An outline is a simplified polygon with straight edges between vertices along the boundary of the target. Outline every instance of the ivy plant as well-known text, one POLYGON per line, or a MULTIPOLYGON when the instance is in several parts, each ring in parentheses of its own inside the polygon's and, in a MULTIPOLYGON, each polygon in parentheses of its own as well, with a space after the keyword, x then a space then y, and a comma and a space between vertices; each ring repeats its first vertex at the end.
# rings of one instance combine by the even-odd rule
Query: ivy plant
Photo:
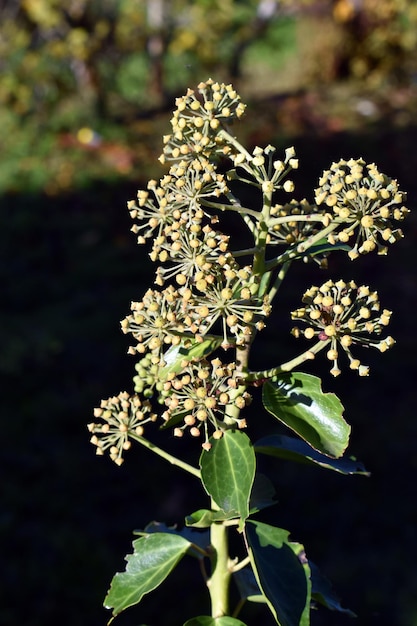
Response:
POLYGON ((158 588, 182 559, 197 559, 209 600, 198 616, 190 617, 183 626, 243 626, 246 602, 264 602, 279 626, 309 626, 311 608, 320 604, 337 611, 345 611, 301 544, 292 541, 288 530, 259 521, 258 511, 275 503, 272 483, 258 472, 258 458, 263 455, 314 465, 344 474, 366 474, 363 465, 346 454, 350 432, 341 402, 335 394, 323 392, 321 379, 298 368, 323 354, 334 377, 345 364, 361 376, 369 376, 369 367, 360 360, 361 347, 387 351, 395 342, 385 331, 392 313, 380 305, 378 294, 366 285, 357 285, 353 279, 328 280, 305 290, 300 307, 292 312, 293 336, 306 343, 292 359, 280 361, 277 345, 275 367, 260 371, 250 366, 258 335, 273 319, 281 287, 293 263, 316 261, 323 267, 334 250, 346 253, 353 261, 368 253, 386 254, 389 246, 403 236, 396 224, 408 215, 397 182, 360 158, 336 161, 321 175, 312 201, 294 199, 291 173, 299 164, 292 146, 280 154, 270 145, 248 151, 230 131, 231 122, 243 116, 245 107, 234 87, 208 80, 178 99, 160 161, 171 166, 159 182, 153 180, 128 205, 138 243, 150 245, 150 256, 156 267, 154 282, 121 323, 123 332, 132 337, 129 352, 137 359, 133 390, 101 401, 89 430, 98 455, 107 454, 119 466, 134 442, 146 447, 173 465, 190 474, 200 484, 203 507, 184 516, 176 528, 153 522, 137 535, 124 572, 116 573, 104 602, 114 617, 158 588), (148 436, 154 422, 175 437, 194 437, 199 451, 194 465, 154 444, 148 436), (289 432, 251 439, 252 395, 260 395, 267 415, 286 427, 289 432), (252 242, 246 249, 237 248, 233 239, 241 223, 252 242), (234 232, 230 236, 221 231, 223 213, 234 213, 234 232), (230 554, 230 533, 240 538, 240 554, 230 554), (231 606, 232 580, 241 597, 236 606, 231 606))

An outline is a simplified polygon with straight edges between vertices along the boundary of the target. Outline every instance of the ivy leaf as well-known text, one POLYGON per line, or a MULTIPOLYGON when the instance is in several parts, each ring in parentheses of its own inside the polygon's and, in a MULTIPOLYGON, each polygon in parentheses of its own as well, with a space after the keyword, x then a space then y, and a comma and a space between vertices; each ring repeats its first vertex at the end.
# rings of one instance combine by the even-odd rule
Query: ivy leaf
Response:
POLYGON ((249 516, 249 501, 255 474, 256 459, 253 447, 249 438, 242 432, 238 430, 227 430, 220 439, 215 440, 211 437, 212 448, 208 451, 204 451, 200 457, 201 475, 202 481, 207 492, 222 511, 227 514, 241 519, 240 530, 244 521, 249 516))
POLYGON ((246 567, 233 573, 233 578, 235 582, 242 600, 258 603, 265 603, 267 602, 259 587, 252 569, 248 567, 246 567))
POLYGON ((272 435, 261 438, 254 444, 255 452, 288 460, 306 464, 318 465, 323 468, 332 470, 347 475, 357 474, 367 476, 371 475, 366 470, 362 463, 353 458, 345 457, 337 459, 333 459, 316 451, 309 445, 305 442, 299 439, 282 435, 272 435))
POLYGON ((145 536, 149 534, 158 533, 165 533, 177 535, 182 537, 191 543, 188 554, 199 559, 204 559, 204 553, 210 543, 210 539, 209 532, 200 530, 195 530, 191 528, 185 527, 180 530, 179 531, 176 525, 172 526, 168 526, 164 523, 153 521, 147 525, 143 531, 134 531, 135 535, 145 536))
POLYGON ((224 521, 230 519, 232 519, 237 516, 223 511, 216 511, 205 509, 200 509, 186 517, 185 522, 187 527, 202 528, 207 528, 211 526, 214 522, 224 521))
POLYGON ((163 533, 157 533, 145 536, 133 541, 134 553, 126 556, 127 565, 125 572, 118 573, 114 576, 109 590, 104 602, 105 608, 113 608, 113 617, 127 608, 139 603, 144 595, 156 589, 167 577, 187 552, 191 545, 189 541, 178 535, 163 533))
POLYGON ((309 563, 311 571, 312 587, 312 598, 318 603, 331 610, 347 614, 351 617, 356 617, 355 613, 348 609, 343 608, 340 604, 339 599, 333 589, 332 585, 328 579, 322 574, 317 566, 310 562, 309 563))
POLYGON ((247 626, 240 620, 232 617, 226 616, 215 618, 208 616, 200 616, 191 619, 186 622, 183 626, 247 626))
POLYGON ((160 369, 158 373, 160 380, 164 380, 171 372, 177 374, 183 370, 183 366, 181 365, 184 360, 200 359, 208 355, 217 349, 221 344, 223 340, 221 337, 215 337, 199 342, 195 340, 187 340, 186 344, 184 340, 179 344, 175 346, 171 346, 165 353, 163 359, 166 365, 160 369))
POLYGON ((342 456, 349 442, 350 427, 343 418, 343 405, 334 393, 324 393, 321 388, 321 380, 313 375, 297 372, 291 372, 283 375, 278 379, 266 382, 263 387, 263 402, 266 409, 279 420, 305 440, 308 444, 321 453, 334 458, 338 458, 342 456))
POLYGON ((305 558, 303 547, 288 540, 289 535, 288 531, 259 522, 249 520, 245 527, 246 536, 249 547, 249 554, 254 574, 258 584, 276 621, 279 626, 309 626, 310 605, 311 593, 310 570, 305 558))

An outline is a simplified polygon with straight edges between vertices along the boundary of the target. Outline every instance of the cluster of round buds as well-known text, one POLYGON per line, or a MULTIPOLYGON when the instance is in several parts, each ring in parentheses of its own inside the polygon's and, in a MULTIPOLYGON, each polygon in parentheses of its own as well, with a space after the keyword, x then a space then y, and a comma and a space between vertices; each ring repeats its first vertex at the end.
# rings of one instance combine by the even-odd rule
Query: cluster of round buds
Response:
POLYGON ((187 317, 184 310, 184 301, 173 286, 169 286, 161 291, 148 289, 141 302, 131 302, 132 314, 126 317, 121 323, 122 330, 125 334, 130 332, 137 341, 137 345, 129 349, 129 353, 133 354, 138 353, 142 354, 149 351, 153 355, 155 364, 158 364, 162 352, 170 345, 178 345, 181 340, 181 334, 190 330, 187 325, 187 317))
MULTIPOLYGON (((292 147, 286 149, 284 160, 274 159, 274 154, 276 150, 273 146, 269 145, 264 148, 259 147, 255 147, 251 155, 246 152, 238 152, 229 156, 236 167, 242 169, 257 180, 264 194, 271 194, 276 190, 283 190, 288 193, 294 192, 294 182, 288 179, 282 182, 287 176, 290 171, 298 168, 298 159, 295 158, 295 149, 292 147)), ((230 179, 237 178, 241 179, 234 169, 227 173, 230 179)))
POLYGON ((274 245, 282 244, 288 246, 301 243, 311 236, 319 232, 326 217, 325 211, 318 209, 315 205, 311 205, 307 200, 298 201, 294 199, 283 205, 277 204, 271 208, 267 244, 274 245))
POLYGON ((250 395, 239 384, 235 371, 237 366, 233 363, 223 364, 218 358, 212 361, 203 360, 187 363, 180 375, 171 375, 164 385, 161 395, 165 400, 165 404, 167 408, 161 417, 169 424, 175 426, 174 435, 178 437, 183 436, 185 430, 189 429, 190 434, 194 437, 204 436, 203 448, 207 450, 211 447, 208 441, 211 434, 216 438, 220 438, 225 429, 232 427, 242 428, 246 427, 246 421, 241 418, 233 418, 231 410, 227 424, 223 419, 227 411, 226 407, 235 408, 241 410, 250 403, 250 395))
POLYGON ((135 392, 142 394, 146 398, 151 398, 154 394, 154 387, 160 383, 161 377, 161 370, 165 365, 164 358, 158 355, 157 357, 151 353, 146 353, 135 365, 135 369, 137 373, 133 378, 135 392))
POLYGON ((210 79, 199 84, 197 93, 190 88, 185 95, 176 100, 176 109, 171 120, 172 133, 164 137, 164 146, 163 153, 160 157, 160 161, 181 159, 190 160, 200 155, 206 156, 215 151, 220 151, 227 155, 231 148, 223 143, 218 133, 222 125, 227 124, 243 115, 246 106, 240 101, 240 97, 231 85, 215 82, 210 79))
POLYGON ((353 247, 349 253, 350 259, 354 259, 361 255, 377 249, 378 254, 386 254, 388 243, 392 244, 402 237, 402 231, 393 227, 393 221, 402 221, 410 211, 402 205, 406 195, 398 189, 397 181, 379 172, 374 164, 367 165, 362 159, 351 159, 347 161, 343 160, 332 164, 330 170, 325 171, 319 181, 319 186, 315 191, 315 198, 318 205, 325 204, 342 226, 339 231, 330 234, 328 240, 332 245, 338 241, 346 243, 354 236, 353 247))
POLYGON ((211 228, 208 224, 204 226, 195 223, 189 228, 183 227, 171 232, 169 237, 164 242, 160 242, 160 248, 157 255, 154 250, 151 254, 152 259, 163 263, 170 262, 169 266, 159 266, 157 270, 157 277, 156 281, 159 285, 175 276, 177 284, 181 286, 187 285, 191 282, 195 282, 203 275, 213 274, 215 270, 214 265, 218 265, 233 262, 233 258, 228 249, 229 237, 211 228))
POLYGON ((222 325, 223 341, 222 347, 227 348, 230 344, 230 336, 233 336, 235 345, 244 345, 254 329, 262 330, 264 326, 264 318, 270 314, 271 307, 267 296, 261 298, 257 296, 258 285, 255 281, 250 267, 240 268, 226 265, 218 272, 212 275, 202 275, 201 279, 196 281, 195 286, 203 294, 196 297, 194 301, 190 303, 190 309, 194 311, 194 318, 199 327, 199 331, 202 336, 219 321, 222 325))
POLYGON ((92 444, 96 446, 96 453, 102 456, 107 449, 112 460, 119 466, 123 463, 123 453, 131 447, 130 438, 136 438, 143 435, 145 423, 156 421, 157 416, 151 412, 151 407, 148 400, 143 401, 136 395, 131 396, 125 391, 116 396, 101 401, 100 407, 94 409, 94 417, 101 421, 88 424, 88 429, 92 435, 90 440, 92 444))
MULTIPOLYGON (((389 336, 383 339, 376 338, 390 322, 391 311, 384 309, 380 312, 380 305, 377 292, 373 292, 366 286, 358 286, 352 281, 347 283, 341 280, 335 283, 329 280, 320 287, 313 286, 304 294, 303 299, 305 306, 292 312, 292 319, 301 321, 308 325, 302 333, 306 339, 316 339, 328 346, 327 357, 332 363, 331 373, 335 376, 341 373, 338 364, 339 346, 346 353, 349 359, 351 369, 358 371, 359 375, 366 376, 369 372, 369 367, 361 364, 360 360, 351 355, 351 347, 357 345, 376 348, 383 352, 390 348, 396 342, 389 336)), ((297 338, 301 333, 298 328, 294 328, 293 333, 297 338)))
POLYGON ((214 164, 210 163, 207 159, 200 157, 192 160, 191 162, 183 160, 172 165, 168 174, 161 180, 160 185, 169 195, 169 199, 170 203, 181 208, 187 207, 191 204, 192 207, 199 206, 202 198, 213 197, 217 197, 229 191, 224 176, 216 171, 214 164))
POLYGON ((148 238, 153 238, 153 250, 157 253, 161 245, 171 233, 182 227, 192 228, 196 225, 200 225, 205 214, 201 207, 199 199, 209 195, 219 195, 227 190, 223 177, 215 174, 215 171, 209 172, 211 168, 207 166, 206 173, 201 176, 203 180, 201 186, 197 181, 194 176, 199 169, 196 161, 196 167, 184 170, 177 165, 175 175, 169 174, 162 178, 158 184, 154 179, 148 182, 148 190, 140 190, 137 195, 137 201, 128 201, 128 209, 131 217, 135 222, 131 229, 137 236, 137 243, 144 244, 148 238), (198 189, 193 189, 192 185, 196 185, 198 189), (211 182, 205 179, 210 176, 211 182), (179 177, 182 172, 184 177, 179 177), (153 196, 149 196, 151 191, 153 196))
POLYGON ((148 186, 148 190, 139 190, 137 194, 137 201, 133 200, 128 202, 128 208, 130 215, 136 222, 131 229, 137 236, 137 243, 144 244, 146 240, 153 237, 157 242, 161 237, 165 238, 165 233, 170 230, 175 223, 181 218, 181 212, 177 206, 173 205, 165 189, 157 184, 156 180, 150 180, 148 186), (149 194, 152 192, 153 197, 149 194))

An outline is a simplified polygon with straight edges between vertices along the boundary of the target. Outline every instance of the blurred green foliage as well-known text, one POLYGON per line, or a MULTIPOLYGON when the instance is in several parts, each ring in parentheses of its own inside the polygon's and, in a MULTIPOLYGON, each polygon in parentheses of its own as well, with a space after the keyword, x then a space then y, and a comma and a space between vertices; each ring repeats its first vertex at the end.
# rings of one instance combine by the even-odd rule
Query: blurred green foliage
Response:
POLYGON ((407 83, 417 70, 417 0, 217 0, 67 0, 7 0, 0 5, 0 122, 4 131, 0 145, 0 190, 41 189, 53 194, 86 183, 92 177, 127 177, 139 163, 143 167, 156 156, 140 147, 149 140, 148 129, 136 122, 170 107, 176 95, 210 75, 219 80, 233 80, 244 94, 269 93, 282 86, 279 75, 286 74, 285 87, 296 88, 326 83, 342 78, 354 78, 372 87, 388 83, 407 83), (80 140, 77 131, 92 128, 91 141, 80 140))

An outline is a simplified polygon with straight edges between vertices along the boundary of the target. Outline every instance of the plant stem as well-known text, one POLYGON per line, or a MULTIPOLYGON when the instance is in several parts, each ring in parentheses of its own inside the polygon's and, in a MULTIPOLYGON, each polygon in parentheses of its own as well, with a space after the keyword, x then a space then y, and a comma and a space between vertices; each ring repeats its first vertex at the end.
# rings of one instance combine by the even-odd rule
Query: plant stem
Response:
POLYGON ((273 285, 268 294, 269 298, 269 302, 271 302, 277 293, 286 275, 291 264, 291 261, 286 261, 288 262, 284 263, 277 275, 276 279, 273 285))
POLYGON ((130 437, 164 459, 170 463, 186 471, 194 476, 199 479, 201 478, 201 473, 199 469, 192 466, 162 449, 152 443, 143 437, 135 434, 136 433, 129 433, 130 437))
POLYGON ((315 355, 322 350, 332 341, 328 339, 324 341, 319 341, 308 350, 291 360, 286 362, 279 366, 264 371, 250 372, 244 379, 245 383, 272 378, 282 373, 291 371, 296 367, 308 360, 314 359, 315 355))
MULTIPOLYGON (((210 593, 212 617, 216 618, 229 615, 229 587, 231 576, 231 570, 229 566, 228 533, 227 527, 220 523, 214 523, 211 527, 211 542, 212 554, 211 558, 212 574, 207 584, 210 593)), ((212 509, 218 509, 217 505, 212 500, 212 509)))

